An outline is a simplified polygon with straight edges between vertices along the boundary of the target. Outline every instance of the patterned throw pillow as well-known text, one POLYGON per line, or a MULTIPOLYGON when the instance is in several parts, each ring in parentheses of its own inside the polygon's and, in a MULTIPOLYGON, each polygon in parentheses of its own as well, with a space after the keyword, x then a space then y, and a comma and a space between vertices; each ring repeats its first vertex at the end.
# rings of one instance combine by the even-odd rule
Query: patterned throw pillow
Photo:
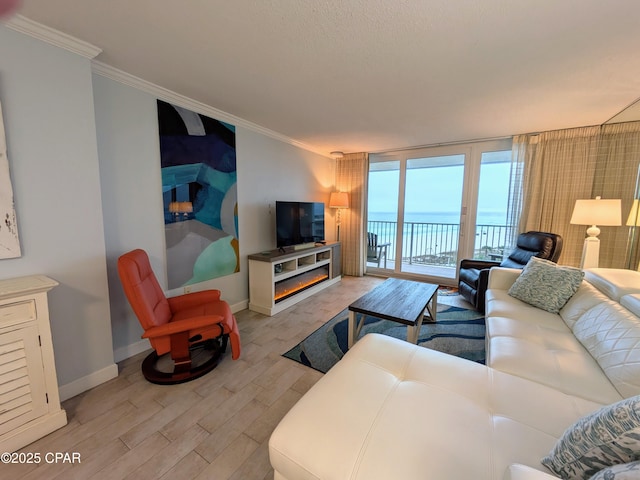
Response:
POLYGON ((559 266, 552 262, 535 257, 532 257, 525 266, 522 272, 508 291, 509 295, 531 305, 552 313, 557 313, 577 291, 585 274, 581 270, 573 267, 559 266))
POLYGON ((602 470, 588 480, 638 480, 640 477, 640 461, 633 462, 609 467, 602 470))
POLYGON ((595 474, 608 467, 631 462, 640 459, 640 396, 634 396, 603 408, 580 419, 565 431, 548 456, 543 459, 542 463, 563 479, 587 479, 595 474))

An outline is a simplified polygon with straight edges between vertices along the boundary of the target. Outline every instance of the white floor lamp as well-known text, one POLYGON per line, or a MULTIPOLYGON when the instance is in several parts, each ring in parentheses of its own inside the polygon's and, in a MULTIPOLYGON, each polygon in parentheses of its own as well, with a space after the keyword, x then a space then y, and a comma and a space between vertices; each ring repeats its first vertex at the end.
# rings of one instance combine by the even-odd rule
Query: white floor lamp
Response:
POLYGON ((570 223, 580 225, 591 225, 587 230, 587 239, 585 237, 582 257, 580 265, 582 269, 598 267, 599 261, 599 255, 600 241, 598 237, 600 230, 596 225, 605 226, 621 226, 621 199, 608 199, 604 200, 598 195, 595 199, 582 199, 576 200, 570 223))
POLYGON ((340 226, 341 220, 340 215, 341 209, 345 208, 349 208, 349 195, 345 192, 333 192, 330 194, 329 207, 337 209, 337 219, 336 223, 337 237, 337 241, 340 241, 340 226))
MULTIPOLYGON (((640 213, 639 208, 640 200, 636 198, 633 202, 626 224, 630 228, 629 241, 629 251, 628 268, 632 269, 632 260, 635 250, 637 250, 636 244, 638 243, 637 239, 637 235, 638 227, 640 227, 640 213)), ((640 271, 640 262, 637 267, 638 271, 640 271)))

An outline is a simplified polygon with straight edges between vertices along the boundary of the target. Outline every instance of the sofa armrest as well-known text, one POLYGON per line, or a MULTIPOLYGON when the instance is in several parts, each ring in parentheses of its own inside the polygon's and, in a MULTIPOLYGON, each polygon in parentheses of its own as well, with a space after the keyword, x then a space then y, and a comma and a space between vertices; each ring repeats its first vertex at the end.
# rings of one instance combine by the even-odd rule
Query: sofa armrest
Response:
POLYGON ((514 464, 509 467, 505 473, 504 480, 557 480, 558 477, 542 471, 520 464, 514 464))
POLYGON ((489 272, 488 289, 508 290, 523 271, 519 269, 500 267, 494 267, 489 272))
POLYGON ((479 270, 492 268, 500 265, 500 262, 490 261, 484 260, 466 259, 462 259, 460 265, 460 269, 479 269, 479 270))

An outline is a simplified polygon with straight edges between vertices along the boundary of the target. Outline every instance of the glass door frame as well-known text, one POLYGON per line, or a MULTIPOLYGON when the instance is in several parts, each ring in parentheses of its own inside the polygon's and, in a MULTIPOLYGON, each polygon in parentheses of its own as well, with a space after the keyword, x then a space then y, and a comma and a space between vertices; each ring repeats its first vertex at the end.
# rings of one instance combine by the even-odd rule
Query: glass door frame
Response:
MULTIPOLYGON (((423 280, 444 285, 457 285, 458 279, 458 267, 455 268, 455 278, 412 273, 402 271, 402 260, 403 236, 405 213, 405 199, 407 168, 407 160, 414 159, 455 155, 464 155, 464 173, 462 189, 460 224, 459 230, 457 264, 464 258, 472 258, 475 246, 476 220, 482 154, 486 152, 511 150, 512 138, 445 145, 393 151, 368 155, 370 163, 399 161, 399 178, 397 208, 397 229, 396 233, 393 269, 388 269, 367 266, 367 272, 423 280)), ((368 223, 368 214, 365 223, 365 230, 368 223)))

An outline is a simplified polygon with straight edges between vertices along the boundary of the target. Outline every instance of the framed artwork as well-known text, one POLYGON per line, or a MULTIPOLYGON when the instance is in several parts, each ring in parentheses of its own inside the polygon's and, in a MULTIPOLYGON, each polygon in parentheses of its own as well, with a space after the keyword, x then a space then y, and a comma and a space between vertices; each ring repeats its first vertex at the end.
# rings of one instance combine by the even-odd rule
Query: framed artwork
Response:
POLYGON ((6 146, 6 141, 1 104, 0 106, 0 259, 16 258, 21 256, 21 252, 18 234, 16 215, 14 204, 13 193, 9 169, 9 165, 6 146))
POLYGON ((196 113, 187 109, 157 100, 163 200, 167 261, 168 287, 172 289, 182 287, 238 272, 239 264, 236 150, 234 126, 196 113))

